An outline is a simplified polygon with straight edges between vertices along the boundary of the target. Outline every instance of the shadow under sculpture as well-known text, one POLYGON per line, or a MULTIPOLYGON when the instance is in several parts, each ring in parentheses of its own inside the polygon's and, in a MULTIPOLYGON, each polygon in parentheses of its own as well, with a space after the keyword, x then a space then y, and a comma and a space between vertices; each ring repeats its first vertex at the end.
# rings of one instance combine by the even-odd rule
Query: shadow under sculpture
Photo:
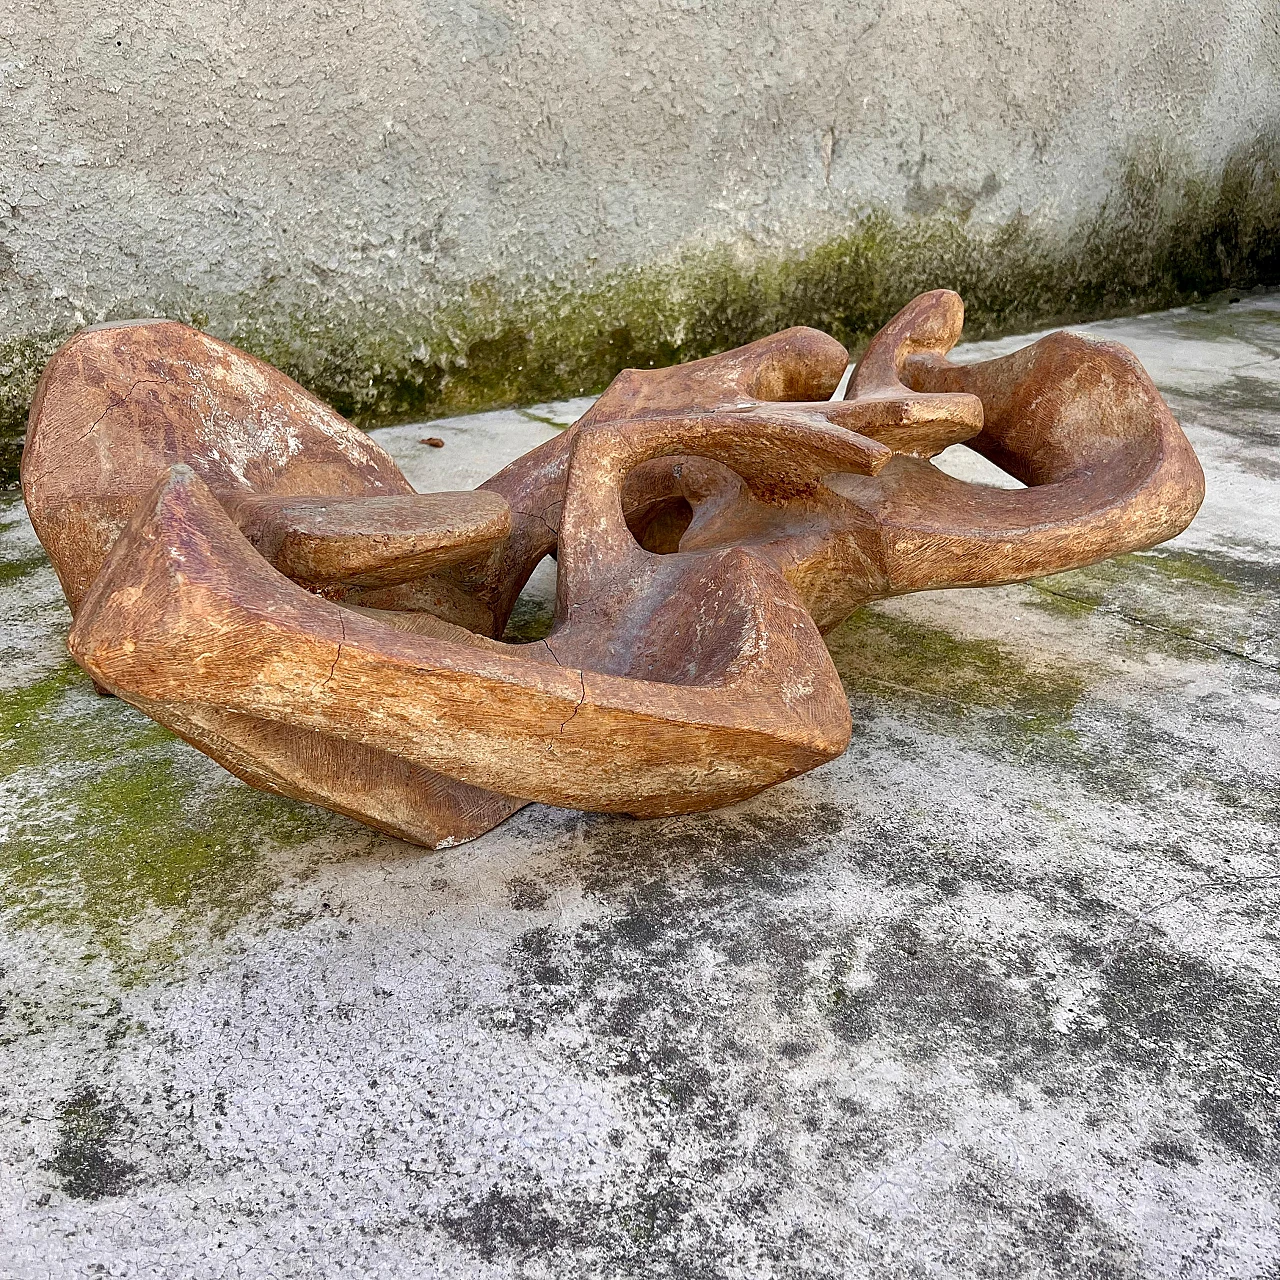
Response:
POLYGON ((872 340, 841 398, 832 399, 849 360, 841 344, 814 329, 795 328, 721 355, 664 370, 624 370, 580 421, 470 492, 419 495, 371 439, 268 365, 175 321, 130 322, 82 330, 52 358, 36 394, 21 475, 28 509, 75 615, 68 647, 97 683, 168 727, 250 784, 328 807, 407 840, 436 848, 479 836, 528 802, 651 816, 709 809, 741 799, 840 755, 851 733, 849 704, 821 637, 865 602, 924 589, 1015 582, 1158 544, 1187 527, 1203 497, 1203 475, 1190 445, 1137 360, 1124 347, 1057 332, 1009 356, 962 366, 945 359, 963 327, 961 298, 943 289, 917 297, 872 340), (522 645, 498 640, 534 566, 552 552, 558 559, 557 607, 548 637, 522 645), (1028 487, 1001 490, 948 477, 928 459, 962 441, 1028 487))

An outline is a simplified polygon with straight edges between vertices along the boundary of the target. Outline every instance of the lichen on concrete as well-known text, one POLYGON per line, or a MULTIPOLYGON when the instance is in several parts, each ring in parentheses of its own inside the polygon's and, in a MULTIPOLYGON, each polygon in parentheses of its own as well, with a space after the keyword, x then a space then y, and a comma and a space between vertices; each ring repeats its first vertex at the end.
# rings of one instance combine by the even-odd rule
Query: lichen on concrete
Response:
POLYGON ((966 638, 883 607, 862 610, 827 638, 827 645, 853 697, 862 691, 891 690, 920 698, 958 718, 972 712, 997 716, 1013 727, 1033 732, 1065 727, 1089 681, 1088 664, 1068 659, 1037 664, 1029 655, 1022 658, 997 641, 966 638))
POLYGON ((224 930, 268 901, 285 877, 302 875, 332 832, 350 825, 310 807, 248 789, 131 707, 96 693, 90 681, 65 655, 65 632, 70 619, 47 560, 39 550, 19 503, 10 498, 0 529, 0 596, 11 628, 25 629, 29 644, 3 647, 6 669, 0 693, 0 913, 11 928, 54 927, 75 938, 85 955, 104 954, 130 980, 153 973, 201 937, 224 930))
POLYGON ((217 934, 266 899, 282 880, 278 852, 312 841, 332 829, 332 821, 309 807, 250 791, 197 757, 168 732, 118 701, 97 696, 86 676, 69 663, 29 687, 0 694, 0 799, 5 819, 5 840, 0 862, 0 908, 12 926, 46 925, 83 933, 85 947, 99 948, 127 969, 170 961, 189 941, 189 924, 217 934), (56 795, 49 794, 49 778, 57 777, 56 795))
POLYGON ((1280 665, 1277 637, 1280 633, 1280 604, 1272 590, 1275 572, 1270 566, 1223 551, 1158 549, 1117 558, 1099 565, 1046 578, 1037 583, 1040 608, 1103 610, 1139 619, 1132 643, 1139 645, 1158 643, 1196 645, 1220 649, 1268 666, 1280 665))

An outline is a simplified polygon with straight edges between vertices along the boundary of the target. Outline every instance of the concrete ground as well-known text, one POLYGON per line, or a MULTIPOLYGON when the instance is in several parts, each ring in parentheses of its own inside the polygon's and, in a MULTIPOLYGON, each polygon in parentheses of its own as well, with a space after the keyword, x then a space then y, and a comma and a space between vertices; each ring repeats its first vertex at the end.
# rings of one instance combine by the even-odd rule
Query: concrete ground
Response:
MULTIPOLYGON (((0 614, 0 1275, 16 1276, 876 1277, 1275 1277, 1279 1275, 1280 826, 1280 294, 1089 326, 1136 349, 1201 453, 1210 490, 1193 528, 1166 547, 1014 588, 918 595, 865 609, 828 639, 854 708, 854 741, 843 759, 728 811, 644 823, 532 806, 481 840, 440 854, 420 851, 318 810, 255 793, 118 701, 98 698, 63 650, 69 615, 17 498, 4 505, 0 614)), ((421 489, 470 486, 577 415, 577 403, 385 430, 379 436, 421 489)), ((545 622, 552 581, 540 574, 515 619, 521 635, 545 622)), ((978 475, 974 454, 954 450, 944 465, 978 475)))

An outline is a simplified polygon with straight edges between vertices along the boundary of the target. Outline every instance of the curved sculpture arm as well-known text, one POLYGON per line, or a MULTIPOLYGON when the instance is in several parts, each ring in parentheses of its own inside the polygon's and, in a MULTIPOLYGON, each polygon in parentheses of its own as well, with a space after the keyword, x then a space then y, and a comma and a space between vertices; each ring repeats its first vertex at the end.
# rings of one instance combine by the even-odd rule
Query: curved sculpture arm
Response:
MULTIPOLYGON (((505 498, 513 513, 513 530, 478 591, 493 611, 499 632, 533 569, 546 556, 555 551, 575 434, 597 423, 626 421, 637 417, 708 412, 726 406, 757 407, 760 402, 825 401, 836 388, 848 364, 848 353, 836 339, 811 328, 794 327, 731 351, 680 365, 647 370, 622 370, 578 423, 504 468, 480 486, 505 498)), ((636 500, 641 507, 650 496, 650 489, 642 486, 636 500)))
POLYGON ((352 497, 413 496, 413 490, 386 453, 372 440, 275 368, 225 343, 175 321, 152 320, 92 326, 75 334, 49 361, 34 395, 22 470, 23 492, 38 535, 49 553, 74 613, 143 492, 173 463, 189 464, 220 500, 230 505, 254 495, 352 497))
POLYGON ((913 590, 1022 580, 1159 542, 1186 526, 1203 496, 1203 476, 1190 446, 1137 361, 1122 348, 1058 333, 1005 358, 965 366, 945 359, 964 318, 959 297, 942 289, 914 300, 871 343, 851 378, 851 399, 824 401, 847 363, 839 342, 800 328, 670 370, 624 371, 577 426, 505 469, 474 494, 418 495, 379 447, 272 368, 208 336, 166 321, 126 324, 78 333, 51 360, 36 397, 22 471, 29 508, 76 616, 68 645, 91 675, 255 785, 330 807, 435 847, 479 834, 531 799, 595 810, 656 814, 706 809, 741 798, 839 754, 850 737, 850 707, 820 635, 863 602, 913 590), (495 639, 534 564, 560 547, 557 613, 547 639, 519 647, 495 639), (1014 492, 958 481, 926 460, 962 440, 1029 486, 1014 492))
POLYGON ((623 482, 633 469, 654 459, 673 456, 702 458, 728 465, 760 500, 780 502, 815 490, 825 477, 837 471, 874 476, 892 459, 892 451, 882 444, 832 426, 819 415, 778 406, 753 406, 749 409, 700 415, 679 414, 587 423, 576 433, 560 524, 559 595, 562 611, 570 608, 577 599, 596 593, 601 579, 615 579, 627 563, 635 570, 657 558, 642 550, 629 530, 623 508, 623 482))
POLYGON ((1126 348, 1061 332, 1049 336, 1006 357, 960 366, 931 353, 908 356, 903 369, 911 384, 924 390, 977 394, 984 405, 985 427, 969 446, 1030 487, 1018 490, 996 489, 959 481, 911 458, 899 458, 878 478, 875 496, 853 481, 843 492, 868 496, 885 527, 886 575, 895 594, 935 586, 987 585, 1049 574, 1162 542, 1187 527, 1204 497, 1204 477, 1194 451, 1138 361, 1126 348))
POLYGON ((650 815, 695 810, 734 801, 840 754, 849 736, 848 707, 839 688, 798 681, 780 691, 773 678, 778 668, 808 672, 826 656, 819 636, 798 602, 773 571, 735 550, 710 558, 698 584, 719 604, 719 632, 711 683, 682 686, 560 666, 550 645, 470 644, 401 632, 304 591, 265 564, 191 469, 177 465, 142 503, 83 602, 68 641, 75 658, 102 684, 137 704, 181 702, 340 737, 478 787, 561 805, 650 815))
POLYGON ((911 387, 903 382, 903 370, 909 359, 919 353, 944 354, 957 342, 963 326, 964 306, 959 294, 942 288, 916 297, 874 336, 854 370, 844 401, 833 402, 825 411, 831 421, 884 442, 899 453, 926 458, 978 434, 983 424, 983 404, 979 396, 963 391, 911 387))
POLYGON ((506 539, 512 526, 509 508, 497 494, 476 491, 405 495, 354 497, 251 495, 224 504, 245 534, 264 558, 292 580, 316 588, 334 584, 373 587, 400 585, 488 555, 506 539))

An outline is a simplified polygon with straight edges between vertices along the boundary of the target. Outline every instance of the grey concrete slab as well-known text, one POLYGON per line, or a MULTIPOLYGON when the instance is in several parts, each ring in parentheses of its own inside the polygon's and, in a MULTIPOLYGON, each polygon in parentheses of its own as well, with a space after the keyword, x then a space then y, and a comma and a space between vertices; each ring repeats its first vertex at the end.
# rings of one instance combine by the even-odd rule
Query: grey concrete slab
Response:
MULTIPOLYGON (((439 854, 420 851, 306 806, 256 794, 116 700, 100 700, 62 653, 68 615, 16 499, 4 506, 0 584, 0 1275, 802 1277, 1275 1277, 1279 1248, 1277 1092, 1280 1088, 1279 775, 1280 305, 1275 294, 1087 327, 1134 346, 1162 386, 1205 461, 1210 496, 1190 531, 1158 550, 1013 588, 924 594, 867 608, 829 638, 854 710, 854 741, 842 759, 749 802, 716 813, 647 823, 532 806, 483 839, 439 854)), ((578 404, 393 429, 380 436, 421 487, 470 485, 574 416, 578 404)), ((545 614, 555 577, 544 571, 521 608, 529 626, 545 614)), ((977 476, 980 461, 961 448, 941 465, 977 476)))

